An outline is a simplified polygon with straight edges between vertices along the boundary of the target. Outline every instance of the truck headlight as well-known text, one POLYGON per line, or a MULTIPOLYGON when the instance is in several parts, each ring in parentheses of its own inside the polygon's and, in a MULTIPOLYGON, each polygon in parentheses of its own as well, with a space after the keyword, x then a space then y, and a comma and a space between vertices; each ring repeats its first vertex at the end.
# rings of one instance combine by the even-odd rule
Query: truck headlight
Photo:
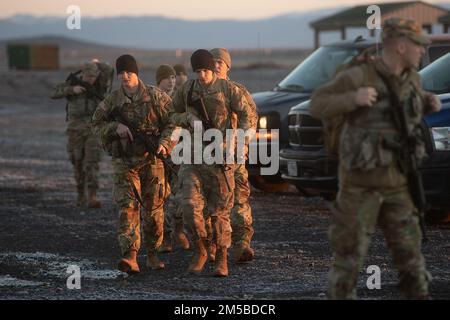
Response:
POLYGON ((265 116, 263 116, 259 118, 259 128, 262 129, 267 129, 267 117, 265 116))
POLYGON ((436 128, 431 128, 435 149, 439 151, 450 151, 450 127, 434 127, 436 128))

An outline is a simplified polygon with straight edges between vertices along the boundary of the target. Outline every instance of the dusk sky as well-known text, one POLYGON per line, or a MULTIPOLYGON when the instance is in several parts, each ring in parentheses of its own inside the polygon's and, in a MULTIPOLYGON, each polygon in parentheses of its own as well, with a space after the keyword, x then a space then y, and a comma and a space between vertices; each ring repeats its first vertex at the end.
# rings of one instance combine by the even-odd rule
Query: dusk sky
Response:
MULTIPOLYGON (((147 15, 158 15, 195 20, 230 19, 257 19, 277 15, 340 6, 350 6, 362 4, 374 4, 384 2, 399 2, 394 1, 352 0, 319 0, 313 1, 291 0, 208 0, 95 0, 32 0, 20 0, 10 1, 2 0, 0 4, 0 17, 6 17, 18 14, 31 14, 39 16, 65 16, 67 7, 71 5, 79 5, 82 15, 87 16, 147 15)), ((428 1, 434 4, 449 3, 449 0, 428 1)))

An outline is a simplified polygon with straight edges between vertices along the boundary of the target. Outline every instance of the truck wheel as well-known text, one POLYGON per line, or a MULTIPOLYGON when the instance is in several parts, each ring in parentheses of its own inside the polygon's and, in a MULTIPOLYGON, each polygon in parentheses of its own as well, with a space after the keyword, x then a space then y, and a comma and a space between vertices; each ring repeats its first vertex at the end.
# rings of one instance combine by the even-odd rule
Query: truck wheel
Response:
POLYGON ((282 181, 280 177, 280 181, 277 179, 267 179, 264 177, 259 175, 257 176, 249 176, 249 180, 252 186, 262 191, 267 192, 273 193, 282 192, 287 192, 290 186, 287 182, 282 181))

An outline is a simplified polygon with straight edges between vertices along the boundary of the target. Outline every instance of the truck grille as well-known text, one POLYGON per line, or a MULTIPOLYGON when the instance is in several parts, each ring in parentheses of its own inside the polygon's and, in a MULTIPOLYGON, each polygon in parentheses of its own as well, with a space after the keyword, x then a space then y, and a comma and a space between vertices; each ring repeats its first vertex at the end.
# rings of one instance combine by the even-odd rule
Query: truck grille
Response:
POLYGON ((291 114, 288 119, 289 125, 289 141, 290 145, 298 147, 301 146, 319 146, 323 145, 322 124, 320 120, 317 120, 306 114, 291 114))

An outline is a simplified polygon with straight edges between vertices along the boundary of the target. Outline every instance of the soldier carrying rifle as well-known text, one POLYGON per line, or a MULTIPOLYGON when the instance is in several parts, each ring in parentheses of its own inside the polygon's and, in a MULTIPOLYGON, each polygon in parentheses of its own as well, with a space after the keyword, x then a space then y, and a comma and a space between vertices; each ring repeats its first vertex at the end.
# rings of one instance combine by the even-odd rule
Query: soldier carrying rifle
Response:
POLYGON ((382 34, 383 54, 380 58, 369 57, 357 64, 339 71, 333 80, 316 91, 311 100, 311 115, 322 120, 327 128, 339 128, 336 122, 342 122, 340 137, 336 142, 339 158, 339 191, 333 209, 333 221, 329 231, 329 237, 333 255, 333 261, 329 277, 329 297, 333 299, 356 299, 356 287, 358 274, 362 266, 375 227, 378 223, 383 231, 395 265, 399 272, 399 289, 406 298, 423 299, 428 298, 428 283, 430 279, 421 250, 422 233, 419 224, 418 206, 416 200, 424 194, 410 192, 422 189, 416 184, 421 179, 412 179, 412 169, 425 154, 420 129, 420 123, 423 115, 428 112, 437 112, 441 108, 439 100, 433 95, 422 90, 419 76, 416 71, 429 40, 422 33, 421 29, 414 21, 393 18, 385 21, 382 34), (392 146, 401 145, 400 149, 392 146))
MULTIPOLYGON (((177 192, 177 196, 182 212, 184 222, 187 227, 194 245, 195 253, 187 271, 196 274, 201 273, 208 258, 206 246, 207 234, 203 213, 206 205, 209 209, 217 250, 214 275, 220 277, 228 277, 228 249, 231 245, 231 236, 230 213, 233 206, 234 178, 234 165, 214 164, 207 164, 203 162, 199 164, 181 164, 178 176, 180 187, 177 192)), ((173 98, 174 113, 170 119, 175 125, 192 130, 199 124, 206 130, 212 128, 221 132, 224 139, 216 142, 224 146, 227 144, 226 137, 226 130, 240 129, 247 130, 251 128, 252 124, 249 118, 251 108, 242 91, 231 82, 224 79, 219 79, 214 73, 215 68, 213 55, 208 51, 201 49, 194 52, 191 58, 192 69, 197 75, 197 79, 187 81, 176 92, 173 98), (232 113, 237 115, 237 125, 232 120, 232 113)), ((202 144, 202 141, 192 141, 191 145, 202 144)))
POLYGON ((100 208, 101 204, 97 197, 97 191, 99 186, 98 179, 99 163, 101 159, 101 147, 98 139, 92 131, 91 122, 91 118, 98 104, 102 99, 104 94, 111 90, 112 78, 108 76, 113 70, 113 68, 103 63, 93 62, 84 65, 82 69, 75 73, 71 73, 65 82, 57 85, 51 97, 53 99, 67 98, 66 113, 66 119, 68 123, 66 132, 68 137, 67 146, 68 153, 75 172, 75 178, 78 196, 77 202, 77 206, 84 206, 86 202, 86 186, 88 193, 88 206, 91 208, 100 208))
POLYGON ((121 81, 121 86, 99 104, 92 118, 94 129, 102 142, 103 146, 112 157, 114 189, 113 197, 119 209, 119 218, 118 239, 122 257, 118 264, 118 270, 131 274, 141 272, 137 260, 137 255, 141 242, 141 209, 142 213, 144 241, 147 252, 146 266, 150 269, 164 269, 164 263, 157 257, 157 251, 162 242, 163 236, 163 224, 164 220, 163 207, 165 201, 170 192, 165 176, 164 164, 173 146, 171 139, 173 127, 169 123, 169 116, 172 109, 170 97, 158 88, 144 84, 138 77, 139 72, 136 60, 131 55, 121 55, 116 62, 116 68, 117 74, 121 81))

